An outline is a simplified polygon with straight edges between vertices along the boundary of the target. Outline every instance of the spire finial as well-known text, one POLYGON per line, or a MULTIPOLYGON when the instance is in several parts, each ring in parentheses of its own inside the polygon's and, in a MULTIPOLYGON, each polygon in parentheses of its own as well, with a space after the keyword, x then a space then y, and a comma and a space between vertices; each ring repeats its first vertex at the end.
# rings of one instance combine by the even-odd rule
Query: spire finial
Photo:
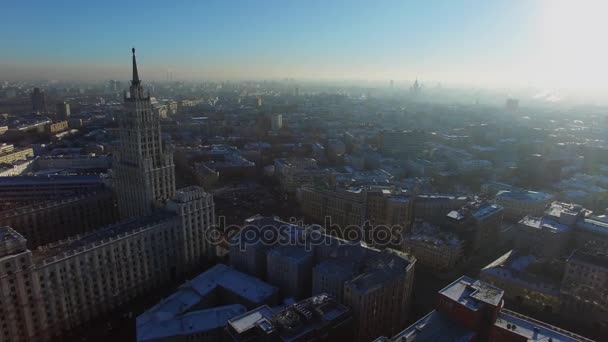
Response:
POLYGON ((132 50, 133 56, 132 55, 133 63, 133 67, 132 84, 137 85, 140 83, 139 77, 138 74, 136 59, 135 54, 135 49, 133 46, 132 50))

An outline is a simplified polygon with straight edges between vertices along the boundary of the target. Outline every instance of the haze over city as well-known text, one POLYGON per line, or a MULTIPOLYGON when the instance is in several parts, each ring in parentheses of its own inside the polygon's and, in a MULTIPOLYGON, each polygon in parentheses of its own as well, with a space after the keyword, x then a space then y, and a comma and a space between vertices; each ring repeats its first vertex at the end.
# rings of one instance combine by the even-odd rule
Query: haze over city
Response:
POLYGON ((0 59, 0 79, 26 79, 89 80, 120 78, 125 72, 123 52, 125 46, 135 46, 142 55, 142 68, 149 80, 165 80, 169 74, 175 80, 226 80, 291 78, 315 80, 424 80, 429 84, 504 87, 531 87, 601 99, 606 92, 608 50, 602 36, 608 29, 608 23, 600 17, 608 8, 604 1, 498 1, 319 1, 297 2, 273 1, 128 1, 83 2, 79 1, 40 1, 34 6, 18 1, 3 9, 5 19, 1 22, 3 55, 0 59))

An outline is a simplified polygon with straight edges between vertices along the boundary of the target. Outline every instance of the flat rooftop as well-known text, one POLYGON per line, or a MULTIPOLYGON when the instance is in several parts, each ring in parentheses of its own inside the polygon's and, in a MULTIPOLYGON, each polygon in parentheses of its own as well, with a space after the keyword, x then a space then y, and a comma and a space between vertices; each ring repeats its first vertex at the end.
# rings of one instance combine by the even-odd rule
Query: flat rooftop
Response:
POLYGON ((148 341, 155 341, 160 339, 208 332, 217 329, 223 329, 227 321, 232 318, 246 312, 246 308, 238 304, 233 304, 214 308, 195 311, 170 319, 143 326, 138 326, 137 333, 137 342, 148 341))
POLYGON ((511 311, 503 309, 498 316, 494 326, 510 331, 529 341, 542 341, 565 342, 593 342, 593 341, 565 330, 550 325, 511 311))
POLYGON ((435 311, 431 312, 401 332, 389 339, 383 339, 384 341, 399 342, 404 341, 427 342, 461 342, 470 341, 475 338, 476 334, 474 331, 465 328, 452 319, 446 314, 435 311))
POLYGON ((549 218, 539 218, 530 216, 526 216, 520 220, 519 224, 529 227, 539 229, 548 230, 554 233, 564 233, 570 231, 570 227, 564 224, 561 224, 549 218))
POLYGON ((348 286, 357 291, 362 292, 366 292, 382 286, 387 280, 404 275, 408 271, 408 267, 415 261, 410 255, 389 249, 385 249, 375 255, 371 255, 363 259, 363 272, 351 280, 345 283, 345 286, 348 286))
POLYGON ((484 303, 494 306, 498 306, 500 303, 504 294, 504 291, 487 283, 464 276, 463 276, 452 283, 443 289, 439 291, 440 294, 471 309, 476 310, 484 303))
POLYGON ((507 198, 524 201, 538 201, 542 202, 552 200, 553 196, 547 193, 531 191, 523 191, 501 190, 496 195, 497 198, 507 198))
POLYGON ((552 216, 558 218, 563 214, 567 215, 572 216, 580 215, 587 216, 586 214, 590 213, 590 211, 584 209, 582 206, 574 204, 561 202, 553 202, 545 212, 546 215, 552 216))
MULTIPOLYGON (((227 291, 236 296, 256 305, 263 303, 272 298, 277 291, 275 287, 267 284, 256 278, 240 272, 222 264, 217 265, 180 286, 177 291, 136 318, 136 324, 139 338, 140 331, 154 330, 156 326, 168 321, 171 326, 173 320, 182 321, 183 316, 188 318, 187 314, 194 308, 200 308, 200 303, 205 302, 210 296, 214 296, 215 291, 221 289, 227 291)), ((230 318, 234 317, 246 311, 243 306, 243 310, 232 310, 226 313, 232 315, 224 320, 224 324, 230 318)), ((209 327, 209 323, 203 320, 199 324, 204 327, 209 327)), ((208 319, 214 316, 204 315, 208 319)))

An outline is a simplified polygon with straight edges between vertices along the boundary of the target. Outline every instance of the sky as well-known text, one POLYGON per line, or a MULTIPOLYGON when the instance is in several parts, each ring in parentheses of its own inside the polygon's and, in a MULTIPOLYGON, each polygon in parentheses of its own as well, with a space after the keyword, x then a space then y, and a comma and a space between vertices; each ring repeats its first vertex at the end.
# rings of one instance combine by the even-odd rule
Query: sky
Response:
POLYGON ((411 80, 478 85, 532 86, 550 88, 567 88, 583 91, 608 92, 605 81, 608 77, 608 45, 605 35, 608 31, 608 21, 601 17, 608 12, 608 2, 601 0, 375 0, 311 0, 307 1, 271 0, 185 0, 23 1, 7 0, 0 4, 3 14, 0 23, 0 79, 47 79, 70 80, 127 79, 130 72, 130 48, 136 47, 141 77, 145 80, 164 80, 170 70, 173 79, 194 80, 242 79, 278 79, 283 78, 335 80, 411 80))

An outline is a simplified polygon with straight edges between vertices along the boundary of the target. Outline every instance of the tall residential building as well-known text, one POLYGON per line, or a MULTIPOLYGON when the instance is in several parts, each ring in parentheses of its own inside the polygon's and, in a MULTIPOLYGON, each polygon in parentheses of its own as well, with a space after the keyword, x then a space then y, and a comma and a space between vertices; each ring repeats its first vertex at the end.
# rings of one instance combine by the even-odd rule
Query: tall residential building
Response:
POLYGON ((274 248, 267 253, 267 273, 268 281, 277 286, 284 297, 303 298, 311 291, 310 285, 312 277, 313 257, 312 251, 306 249, 301 246, 279 246, 274 248))
POLYGON ((65 102, 61 102, 56 105, 56 113, 55 120, 58 121, 65 121, 69 119, 71 114, 70 107, 69 103, 65 102))
POLYGON ((32 110, 35 112, 43 112, 41 113, 47 112, 46 96, 44 91, 40 90, 40 88, 34 88, 33 92, 31 94, 32 110))
POLYGON ((282 116, 281 114, 275 114, 277 115, 273 115, 271 119, 271 127, 272 131, 277 132, 283 127, 283 123, 282 116))
POLYGON ((169 147, 163 144, 161 137, 160 119, 152 109, 149 94, 144 95, 144 90, 138 75, 135 53, 133 48, 133 72, 129 95, 124 97, 124 111, 118 118, 119 127, 120 145, 114 165, 114 169, 118 194, 119 211, 122 218, 136 217, 150 214, 154 208, 162 206, 175 192, 175 180, 173 154, 169 147))
MULTIPOLYGON (((121 137, 125 139, 123 152, 127 152, 127 159, 120 158, 119 176, 120 184, 116 189, 128 214, 138 215, 137 210, 146 207, 140 192, 146 192, 146 196, 154 190, 163 195, 169 192, 176 195, 165 201, 164 207, 149 211, 149 215, 128 218, 123 221, 30 250, 25 237, 9 227, 0 227, 0 333, 0 341, 46 341, 58 338, 68 331, 81 327, 103 315, 113 313, 120 307, 197 269, 211 254, 206 232, 215 222, 213 197, 199 187, 190 187, 174 191, 172 163, 164 170, 153 169, 157 155, 151 152, 156 143, 149 138, 160 135, 160 127, 153 133, 149 125, 152 119, 141 115, 147 113, 142 102, 142 92, 134 63, 134 80, 131 90, 133 101, 129 102, 140 120, 123 118, 121 137), (130 154, 135 152, 148 157, 139 159, 130 154), (124 200, 142 200, 130 206, 124 200), (158 190, 163 185, 171 190, 158 190), (129 164, 132 160, 142 164, 129 164)), ((17 177, 6 184, 0 183, 0 192, 21 200, 22 192, 26 192, 25 200, 36 186, 40 196, 54 198, 81 193, 101 185, 98 177, 73 176, 69 177, 37 178, 17 177)), ((170 153, 165 160, 172 161, 170 153)), ((207 312, 210 317, 215 312, 207 312)))

